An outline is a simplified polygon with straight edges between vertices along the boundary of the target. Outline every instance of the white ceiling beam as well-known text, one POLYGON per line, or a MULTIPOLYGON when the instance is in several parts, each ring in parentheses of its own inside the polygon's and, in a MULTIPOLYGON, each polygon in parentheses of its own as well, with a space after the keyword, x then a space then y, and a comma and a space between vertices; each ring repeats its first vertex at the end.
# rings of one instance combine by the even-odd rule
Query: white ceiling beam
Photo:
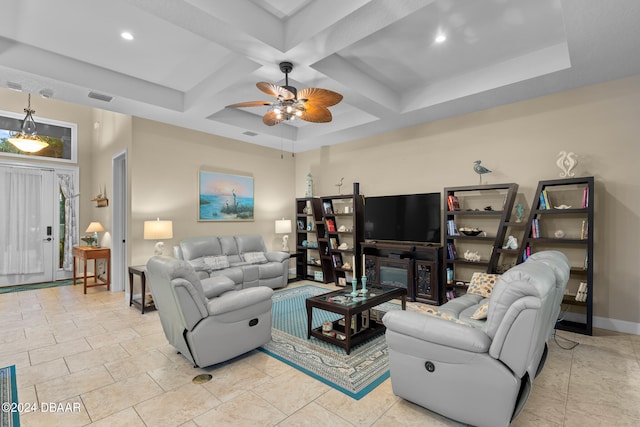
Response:
POLYGON ((183 96, 182 92, 109 70, 34 47, 29 46, 0 37, 0 65, 12 69, 18 70, 49 79, 54 79, 108 95, 125 97, 137 101, 178 111, 183 111, 183 96))

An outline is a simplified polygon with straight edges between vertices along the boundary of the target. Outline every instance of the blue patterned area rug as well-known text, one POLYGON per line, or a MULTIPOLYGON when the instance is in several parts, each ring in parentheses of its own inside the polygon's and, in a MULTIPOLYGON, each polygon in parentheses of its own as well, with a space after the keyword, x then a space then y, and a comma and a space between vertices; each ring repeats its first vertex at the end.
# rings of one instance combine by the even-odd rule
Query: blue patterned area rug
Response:
MULTIPOLYGON (((0 294, 17 292, 24 291, 34 290, 53 287, 66 286, 73 284, 73 279, 65 280, 50 282, 9 286, 0 287, 0 294)), ((76 283, 82 283, 83 280, 77 279, 76 283)))
MULTIPOLYGON (((384 333, 352 348, 349 356, 343 348, 312 338, 307 340, 307 321, 305 301, 309 297, 329 292, 327 289, 311 285, 306 285, 273 293, 273 317, 272 340, 258 349, 315 378, 357 400, 362 398, 386 379, 389 375, 389 366, 388 351, 384 333)), ((336 314, 313 308, 313 328, 318 327, 325 321, 332 321, 342 317, 336 314)), ((399 304, 385 303, 377 307, 384 312, 401 308, 399 304)))
POLYGON ((0 403, 1 407, 0 412, 0 427, 19 427, 20 425, 18 407, 18 401, 15 370, 15 366, 13 365, 8 367, 0 368, 0 403))

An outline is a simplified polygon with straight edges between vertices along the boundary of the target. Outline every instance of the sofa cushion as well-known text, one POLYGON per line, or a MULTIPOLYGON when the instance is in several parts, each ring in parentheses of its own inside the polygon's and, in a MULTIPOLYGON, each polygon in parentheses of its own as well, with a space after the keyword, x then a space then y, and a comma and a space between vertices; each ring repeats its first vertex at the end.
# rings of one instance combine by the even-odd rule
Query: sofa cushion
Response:
POLYGON ((235 236, 235 239, 238 250, 238 253, 243 254, 249 252, 266 252, 266 248, 262 236, 258 234, 252 235, 239 235, 235 236))
POLYGON ((547 266, 541 263, 526 263, 517 265, 506 272, 502 275, 495 286, 489 307, 488 316, 486 323, 484 327, 486 333, 493 339, 509 308, 518 300, 528 296, 532 296, 543 300, 555 285, 555 276, 552 270, 547 266))
POLYGON ((180 246, 183 258, 188 261, 207 256, 221 255, 222 251, 218 237, 212 236, 206 236, 204 237, 195 237, 186 239, 180 242, 180 246))
POLYGON ((260 264, 267 263, 268 261, 263 252, 247 252, 242 255, 244 261, 251 264, 260 264))
POLYGON ((209 266, 211 270, 219 270, 227 268, 230 266, 227 255, 219 255, 217 256, 208 256, 203 258, 204 263, 209 266))
POLYGON ((259 279, 269 279, 277 277, 281 277, 283 274, 283 265, 280 263, 275 263, 273 262, 265 264, 259 264, 259 279))
POLYGON ((482 296, 486 298, 490 297, 494 286, 498 280, 500 276, 499 274, 490 274, 478 272, 474 272, 472 277, 467 290, 467 294, 474 294, 482 296))

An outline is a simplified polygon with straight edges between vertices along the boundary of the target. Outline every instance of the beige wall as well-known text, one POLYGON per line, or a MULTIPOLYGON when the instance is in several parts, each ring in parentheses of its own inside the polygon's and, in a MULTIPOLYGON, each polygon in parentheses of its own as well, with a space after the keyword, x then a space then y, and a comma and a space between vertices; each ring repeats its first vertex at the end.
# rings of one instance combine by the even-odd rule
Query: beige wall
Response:
MULTIPOLYGON (((282 158, 279 151, 172 126, 37 97, 31 100, 37 116, 78 123, 81 204, 80 221, 82 229, 92 220, 100 220, 110 230, 110 209, 98 209, 90 200, 99 187, 106 185, 111 195, 111 160, 114 153, 128 149, 131 210, 129 221, 129 257, 133 264, 144 263, 153 251, 153 243, 142 239, 143 221, 157 217, 174 220, 174 238, 166 243, 165 253, 181 239, 192 236, 255 232, 264 235, 268 247, 278 248, 279 237, 274 234, 274 220, 281 217, 294 218, 294 197, 304 196, 306 174, 311 171, 314 177, 316 194, 336 194, 336 182, 345 177, 344 193, 351 192, 351 182, 360 182, 361 194, 376 195, 440 191, 446 186, 475 185, 479 179, 472 169, 473 161, 479 159, 494 172, 485 176, 485 183, 517 182, 528 207, 539 179, 557 179, 556 155, 561 150, 573 151, 579 155, 578 175, 596 177, 595 280, 594 315, 640 324, 640 277, 637 266, 640 260, 636 246, 640 239, 640 174, 637 163, 640 158, 640 75, 389 133, 282 158), (255 180, 256 222, 197 222, 197 172, 201 167, 253 174, 255 180), (100 123, 99 129, 92 128, 96 121, 100 123)), ((21 111, 26 105, 25 95, 0 88, 0 110, 21 111)))
POLYGON ((171 246, 188 237, 206 235, 225 235, 255 233, 263 235, 267 249, 280 249, 281 236, 275 236, 275 220, 283 217, 294 220, 294 160, 289 154, 282 157, 280 151, 261 147, 238 141, 142 119, 135 118, 133 122, 133 148, 130 158, 131 166, 131 218, 129 238, 133 264, 144 263, 153 253, 154 241, 143 241, 143 221, 157 218, 173 220, 174 239, 165 241, 165 254, 171 254, 171 246), (201 167, 210 170, 252 175, 254 179, 255 221, 245 222, 197 222, 198 206, 198 172, 201 167))
POLYGON ((594 176, 596 181, 594 312, 596 316, 631 322, 640 322, 640 281, 638 247, 640 239, 640 146, 640 75, 631 78, 605 83, 375 136, 299 154, 296 158, 296 197, 304 196, 306 175, 310 170, 314 177, 314 194, 336 194, 335 184, 344 175, 347 191, 351 191, 351 182, 359 181, 361 193, 369 196, 378 195, 441 191, 445 186, 476 185, 479 178, 472 170, 473 160, 481 160, 493 173, 484 176, 483 183, 516 182, 529 208, 538 181, 559 178, 559 170, 555 163, 559 150, 574 151, 578 156, 577 176, 594 176))

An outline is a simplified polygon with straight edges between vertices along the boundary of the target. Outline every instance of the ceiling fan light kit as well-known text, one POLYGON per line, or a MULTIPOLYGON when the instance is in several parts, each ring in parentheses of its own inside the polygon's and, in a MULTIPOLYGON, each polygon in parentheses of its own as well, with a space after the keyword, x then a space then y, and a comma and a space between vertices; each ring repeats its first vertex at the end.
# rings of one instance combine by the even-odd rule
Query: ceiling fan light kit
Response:
POLYGON ((285 75, 285 86, 280 86, 265 82, 260 82, 256 84, 259 90, 276 98, 274 102, 264 101, 251 101, 228 105, 227 108, 238 108, 262 106, 270 106, 269 110, 263 117, 263 122, 269 126, 273 126, 281 122, 293 120, 297 118, 314 123, 326 123, 332 121, 332 115, 328 108, 340 102, 344 96, 336 92, 319 88, 306 88, 299 91, 294 87, 289 85, 288 75, 293 69, 293 63, 284 61, 280 63, 280 69, 285 75))

